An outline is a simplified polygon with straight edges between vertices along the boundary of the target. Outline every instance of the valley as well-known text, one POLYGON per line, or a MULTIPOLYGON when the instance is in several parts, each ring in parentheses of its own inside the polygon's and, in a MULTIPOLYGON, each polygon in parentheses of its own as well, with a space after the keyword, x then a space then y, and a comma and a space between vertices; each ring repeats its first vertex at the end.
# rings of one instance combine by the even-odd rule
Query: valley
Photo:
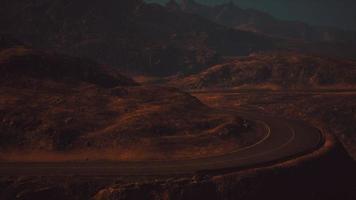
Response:
POLYGON ((142 200, 236 200, 281 199, 298 200, 356 200, 356 58, 355 31, 308 24, 304 22, 279 19, 264 11, 242 8, 235 2, 222 2, 216 5, 200 3, 194 0, 170 1, 166 4, 149 3, 142 0, 75 0, 2 0, 0 11, 0 199, 15 200, 142 200))

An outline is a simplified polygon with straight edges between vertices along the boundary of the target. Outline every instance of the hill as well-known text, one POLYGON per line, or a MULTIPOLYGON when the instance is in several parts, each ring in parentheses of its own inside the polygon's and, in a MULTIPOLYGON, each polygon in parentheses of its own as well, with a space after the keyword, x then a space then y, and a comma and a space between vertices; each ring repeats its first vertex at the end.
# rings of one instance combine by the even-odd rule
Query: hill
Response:
POLYGON ((340 88, 355 88, 356 81, 355 77, 356 73, 356 63, 353 61, 327 58, 308 54, 304 54, 289 52, 276 52, 272 53, 254 54, 247 57, 236 58, 224 63, 216 65, 198 74, 176 79, 171 82, 185 88, 201 89, 206 88, 258 88, 281 89, 340 88))
POLYGON ((0 160, 19 160, 23 161, 40 160, 61 160, 108 159, 112 160, 123 159, 151 159, 180 158, 188 156, 198 156, 215 153, 253 142, 258 136, 246 132, 242 126, 242 119, 233 115, 221 113, 206 106, 190 95, 173 88, 161 87, 140 86, 130 79, 120 74, 117 70, 83 59, 35 50, 27 47, 13 46, 0 51, 0 71, 2 75, 0 81, 0 160), (205 144, 208 146, 196 146, 196 144, 205 144))

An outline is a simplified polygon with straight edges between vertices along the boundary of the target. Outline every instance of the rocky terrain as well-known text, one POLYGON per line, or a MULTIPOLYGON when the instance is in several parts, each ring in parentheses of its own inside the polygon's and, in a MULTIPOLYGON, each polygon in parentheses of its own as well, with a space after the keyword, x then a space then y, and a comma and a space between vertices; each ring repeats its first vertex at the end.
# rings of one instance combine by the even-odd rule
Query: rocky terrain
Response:
POLYGON ((273 53, 253 54, 249 56, 245 57, 234 58, 227 62, 213 66, 206 70, 195 75, 184 77, 173 78, 172 83, 184 88, 197 89, 228 88, 260 88, 276 90, 285 89, 307 89, 334 88, 351 89, 356 87, 356 62, 351 60, 335 59, 309 54, 304 54, 288 52, 275 52, 273 53))

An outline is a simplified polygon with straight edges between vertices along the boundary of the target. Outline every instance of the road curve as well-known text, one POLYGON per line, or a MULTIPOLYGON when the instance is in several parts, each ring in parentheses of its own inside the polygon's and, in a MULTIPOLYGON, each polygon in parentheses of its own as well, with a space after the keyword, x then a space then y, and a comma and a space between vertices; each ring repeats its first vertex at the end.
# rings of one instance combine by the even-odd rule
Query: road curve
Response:
POLYGON ((222 155, 204 158, 187 160, 167 161, 134 161, 111 162, 106 161, 96 162, 75 162, 53 163, 0 163, 0 176, 18 176, 27 175, 34 176, 38 175, 43 176, 60 176, 64 175, 93 176, 137 176, 184 175, 200 173, 204 173, 210 171, 219 171, 228 169, 235 170, 267 165, 279 162, 312 152, 320 147, 323 142, 323 137, 319 130, 301 121, 297 121, 277 118, 257 113, 240 111, 235 114, 264 124, 266 133, 266 137, 262 140, 252 146, 222 155))

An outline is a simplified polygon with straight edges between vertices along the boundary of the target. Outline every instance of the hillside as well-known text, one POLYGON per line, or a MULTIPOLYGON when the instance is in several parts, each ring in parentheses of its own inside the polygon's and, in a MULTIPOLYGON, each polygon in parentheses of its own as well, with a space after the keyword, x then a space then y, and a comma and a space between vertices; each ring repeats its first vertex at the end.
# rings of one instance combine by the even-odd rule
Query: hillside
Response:
POLYGON ((172 80, 173 83, 181 87, 194 89, 229 88, 258 88, 281 89, 340 88, 355 88, 356 84, 356 64, 354 61, 335 59, 306 54, 287 52, 273 52, 275 53, 253 54, 247 57, 236 58, 224 63, 216 65, 198 74, 172 80))
POLYGON ((0 66, 1 64, 0 72, 2 75, 0 82, 5 85, 16 85, 21 81, 27 81, 30 79, 37 80, 70 82, 71 84, 85 82, 91 83, 100 86, 105 87, 126 86, 135 85, 135 83, 130 79, 123 76, 116 71, 105 66, 101 66, 94 62, 88 60, 52 53, 48 53, 31 49, 29 48, 17 46, 5 49, 0 52, 0 66))
POLYGON ((75 56, 86 57, 130 71, 160 75, 169 75, 177 73, 189 73, 198 71, 210 65, 218 63, 222 55, 247 55, 252 52, 274 48, 274 41, 269 38, 251 33, 230 29, 214 23, 200 17, 182 12, 177 12, 156 4, 145 4, 140 1, 123 0, 117 1, 111 0, 103 2, 98 0, 82 1, 84 0, 70 1, 58 0, 54 1, 38 0, 6 0, 0 10, 0 23, 1 31, 19 38, 29 45, 40 48, 47 48, 75 56))
POLYGON ((130 79, 123 76, 116 70, 107 66, 103 66, 91 61, 53 53, 49 53, 20 46, 13 46, 0 51, 0 71, 2 75, 0 81, 0 160, 45 160, 122 159, 150 159, 179 158, 190 156, 202 156, 207 153, 212 154, 249 144, 259 137, 243 130, 242 120, 238 117, 213 110, 203 104, 198 100, 188 94, 173 88, 140 86, 130 79), (207 144, 202 146, 196 146, 196 144, 207 144))

